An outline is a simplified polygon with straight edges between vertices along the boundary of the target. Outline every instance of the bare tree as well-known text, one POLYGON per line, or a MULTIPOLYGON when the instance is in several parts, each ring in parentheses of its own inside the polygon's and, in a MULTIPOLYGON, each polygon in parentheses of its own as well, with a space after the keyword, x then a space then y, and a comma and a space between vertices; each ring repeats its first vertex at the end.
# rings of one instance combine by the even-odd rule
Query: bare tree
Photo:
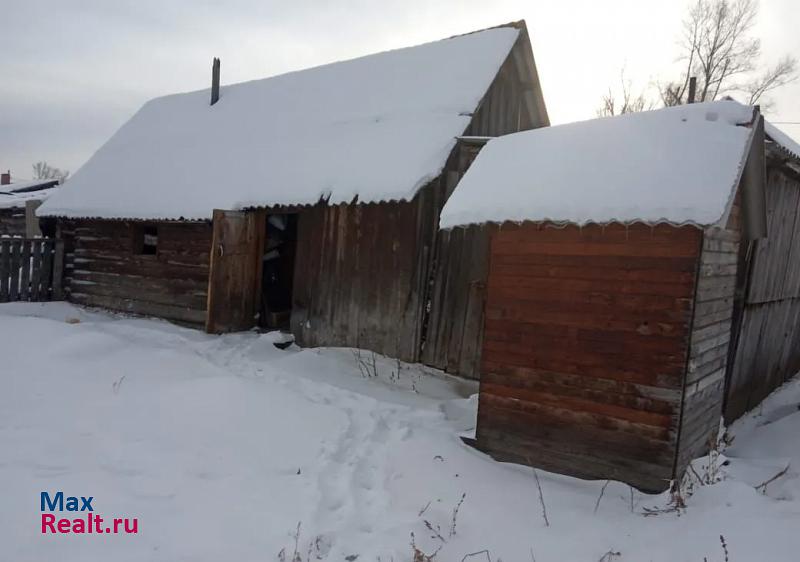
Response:
POLYGON ((620 89, 618 93, 613 92, 609 87, 607 94, 603 96, 601 105, 596 112, 599 117, 619 115, 647 110, 654 108, 654 103, 648 99, 643 91, 635 95, 632 91, 632 82, 625 77, 625 70, 620 71, 620 89))
POLYGON ((689 80, 692 75, 698 79, 696 101, 712 101, 727 93, 740 92, 746 96, 750 104, 757 103, 765 94, 796 79, 797 61, 793 56, 786 56, 776 64, 755 75, 761 54, 761 40, 750 36, 758 14, 758 4, 756 0, 697 0, 684 20, 681 47, 683 51, 680 59, 684 64, 684 70, 680 80, 660 85, 661 99, 665 106, 679 105, 687 101, 689 80))
POLYGON ((57 179, 61 182, 65 181, 69 175, 70 172, 66 170, 62 170, 51 166, 44 161, 40 161, 32 165, 34 175, 34 179, 57 179))
POLYGON ((777 64, 764 70, 762 74, 742 85, 742 91, 748 95, 747 105, 753 105, 759 101, 764 108, 770 106, 772 102, 763 100, 763 96, 767 93, 790 83, 797 78, 797 59, 787 55, 780 60, 777 64))

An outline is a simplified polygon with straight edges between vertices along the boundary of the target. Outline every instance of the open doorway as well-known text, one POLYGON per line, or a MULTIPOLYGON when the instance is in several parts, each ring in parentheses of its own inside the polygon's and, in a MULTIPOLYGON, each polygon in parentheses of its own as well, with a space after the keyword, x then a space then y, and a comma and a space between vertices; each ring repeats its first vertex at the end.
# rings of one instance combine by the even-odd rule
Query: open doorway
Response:
POLYGON ((293 281, 297 239, 297 214, 268 214, 266 221, 266 240, 262 263, 261 308, 259 318, 259 324, 261 328, 288 330, 290 324, 293 281))

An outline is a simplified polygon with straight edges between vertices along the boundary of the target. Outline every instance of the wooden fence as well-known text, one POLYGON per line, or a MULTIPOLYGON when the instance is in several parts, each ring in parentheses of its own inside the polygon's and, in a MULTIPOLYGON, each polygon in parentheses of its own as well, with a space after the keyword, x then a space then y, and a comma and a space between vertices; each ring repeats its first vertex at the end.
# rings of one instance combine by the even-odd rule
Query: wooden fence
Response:
POLYGON ((59 240, 38 238, 34 239, 8 238, 0 240, 0 302, 21 301, 37 302, 62 299, 62 281, 64 257, 63 242, 59 240))

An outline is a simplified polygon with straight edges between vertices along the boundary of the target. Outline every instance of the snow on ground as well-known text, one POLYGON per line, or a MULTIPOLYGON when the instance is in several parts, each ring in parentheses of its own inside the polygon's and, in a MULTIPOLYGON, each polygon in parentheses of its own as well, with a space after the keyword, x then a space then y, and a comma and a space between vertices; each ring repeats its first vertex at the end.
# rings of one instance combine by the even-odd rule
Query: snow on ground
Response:
MULTIPOLYGON (((158 321, 91 312, 62 303, 0 305, 0 560, 272 561, 283 547, 291 561, 298 522, 300 559, 379 561, 412 561, 411 532, 419 549, 429 554, 441 546, 435 561, 460 561, 467 554, 487 549, 492 561, 569 561, 680 561, 725 560, 720 535, 724 536, 730 560, 795 560, 800 547, 800 410, 800 381, 794 380, 766 401, 760 411, 732 428, 735 439, 725 454, 730 463, 719 468, 723 480, 713 485, 695 485, 685 510, 669 511, 669 496, 645 496, 620 483, 589 482, 538 471, 549 527, 545 523, 532 469, 496 462, 463 444, 458 436, 475 424, 475 385, 405 364, 378 358, 373 378, 372 355, 345 350, 278 350, 273 333, 211 336, 158 321), (40 533, 40 491, 59 491, 78 496, 92 496, 95 513, 109 517, 139 517, 138 535, 44 535, 40 533), (761 492, 754 488, 789 465, 789 471, 761 492), (668 511, 645 517, 647 509, 668 511), (426 528, 426 520, 442 539, 426 528)), ((707 459, 694 463, 701 477, 706 474, 707 459)))

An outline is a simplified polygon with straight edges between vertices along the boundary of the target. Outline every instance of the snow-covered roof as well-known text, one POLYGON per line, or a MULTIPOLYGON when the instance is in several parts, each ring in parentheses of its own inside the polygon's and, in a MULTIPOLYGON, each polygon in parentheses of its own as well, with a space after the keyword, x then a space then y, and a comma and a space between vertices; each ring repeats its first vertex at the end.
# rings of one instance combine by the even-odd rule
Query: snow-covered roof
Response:
POLYGON ((776 126, 770 123, 765 121, 765 132, 768 137, 796 159, 800 159, 800 144, 776 126))
POLYGON ((5 189, 9 187, 17 188, 18 184, 11 184, 0 187, 0 209, 20 207, 25 207, 27 201, 43 201, 47 199, 56 192, 60 190, 60 187, 52 187, 35 191, 25 192, 12 192, 5 189))
POLYGON ((4 185, 0 185, 0 191, 11 192, 32 191, 38 188, 45 189, 51 187, 61 182, 57 179, 36 179, 34 180, 15 181, 9 184, 4 185))
POLYGON ((726 217, 746 160, 753 130, 745 126, 753 120, 753 108, 731 101, 718 101, 636 113, 516 133, 489 141, 461 180, 442 211, 440 224, 444 228, 477 223, 515 221, 546 221, 576 223, 638 222, 709 225, 718 223, 726 217))
POLYGON ((396 50, 273 77, 222 87, 219 101, 211 107, 209 89, 158 98, 146 103, 71 179, 61 192, 43 205, 38 214, 78 217, 210 219, 213 208, 238 209, 255 206, 313 204, 328 196, 330 203, 408 200, 427 182, 439 175, 450 152, 516 41, 520 31, 513 27, 500 27, 418 46, 396 50))

